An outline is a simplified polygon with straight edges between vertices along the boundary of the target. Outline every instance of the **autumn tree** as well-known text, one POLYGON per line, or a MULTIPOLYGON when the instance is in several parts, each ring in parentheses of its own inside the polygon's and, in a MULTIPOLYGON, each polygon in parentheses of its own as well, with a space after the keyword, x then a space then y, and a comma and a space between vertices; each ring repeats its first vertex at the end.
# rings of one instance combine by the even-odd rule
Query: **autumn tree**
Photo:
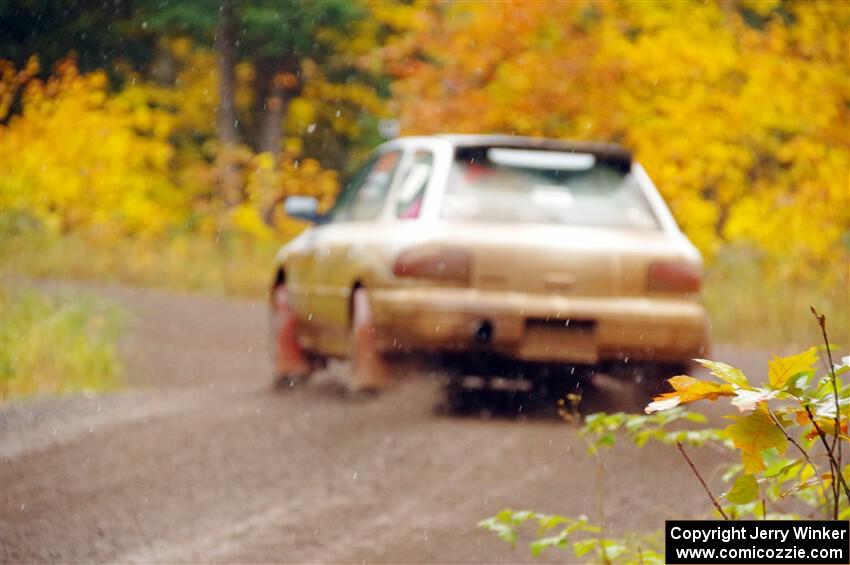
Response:
POLYGON ((659 2, 613 3, 583 1, 559 3, 479 2, 433 4, 418 12, 419 25, 410 25, 399 38, 378 50, 383 64, 396 75, 392 99, 406 134, 444 131, 487 132, 618 141, 630 147, 648 169, 687 233, 710 259, 725 242, 749 245, 780 275, 798 276, 837 261, 847 265, 847 238, 850 233, 850 196, 846 187, 850 162, 850 82, 846 39, 850 30, 850 5, 839 2, 659 2))
MULTIPOLYGON (((309 3, 294 1, 251 0, 246 2, 225 1, 217 4, 172 2, 150 7, 136 18, 147 18, 155 29, 171 34, 189 34, 202 44, 214 45, 219 55, 220 95, 221 100, 232 99, 235 82, 234 67, 237 61, 249 61, 254 68, 254 108, 242 121, 251 131, 242 130, 249 143, 259 152, 269 152, 277 158, 280 154, 284 123, 289 100, 300 92, 303 86, 302 74, 304 61, 308 59, 321 66, 334 52, 336 46, 324 32, 329 29, 344 30, 364 14, 356 3, 341 1, 309 3)), ((227 129, 239 121, 238 115, 229 116, 233 109, 221 107, 221 129, 227 129)))

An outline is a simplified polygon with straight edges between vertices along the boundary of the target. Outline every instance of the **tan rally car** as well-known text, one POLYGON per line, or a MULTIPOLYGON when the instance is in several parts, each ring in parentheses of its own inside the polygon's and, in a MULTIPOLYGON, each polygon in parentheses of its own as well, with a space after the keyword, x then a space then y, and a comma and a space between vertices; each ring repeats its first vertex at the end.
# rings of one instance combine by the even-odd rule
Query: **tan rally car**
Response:
POLYGON ((496 358, 510 364, 609 368, 624 364, 654 369, 660 379, 706 351, 707 315, 700 302, 701 256, 679 228, 647 174, 627 151, 616 145, 491 135, 442 135, 394 139, 380 146, 346 186, 329 214, 319 217, 315 198, 291 196, 284 205, 289 214, 315 224, 279 251, 272 295, 278 377, 289 385, 306 377, 328 357, 351 357, 353 389, 374 389, 386 384, 389 355, 401 352, 449 353, 466 359, 496 358))

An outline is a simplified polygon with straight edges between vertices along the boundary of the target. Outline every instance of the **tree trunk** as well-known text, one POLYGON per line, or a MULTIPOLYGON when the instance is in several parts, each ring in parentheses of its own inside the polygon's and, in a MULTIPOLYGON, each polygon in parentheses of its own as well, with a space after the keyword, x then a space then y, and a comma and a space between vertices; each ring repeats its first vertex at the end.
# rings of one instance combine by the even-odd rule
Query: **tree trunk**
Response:
POLYGON ((270 152, 273 156, 277 164, 281 153, 281 145, 283 132, 282 127, 286 112, 287 94, 295 88, 294 77, 297 66, 297 60, 292 57, 284 57, 277 60, 264 62, 258 65, 258 85, 262 85, 262 90, 258 91, 262 104, 262 118, 259 135, 257 142, 257 150, 261 152, 270 152))
POLYGON ((235 102, 236 78, 235 67, 236 63, 235 40, 236 15, 232 2, 228 0, 221 0, 219 15, 219 21, 216 38, 216 48, 218 56, 219 72, 218 132, 219 142, 218 160, 219 180, 225 204, 229 207, 239 203, 241 197, 241 184, 235 156, 238 139, 237 120, 235 102))
POLYGON ((270 72, 271 76, 266 77, 268 87, 264 98, 264 109, 258 145, 258 151, 271 153, 277 163, 280 155, 282 134, 282 121, 284 116, 286 100, 285 99, 286 93, 279 75, 281 71, 281 64, 262 68, 262 72, 270 72))
MULTIPOLYGON (((259 152, 266 152, 272 155, 275 171, 279 167, 282 154, 283 124, 286 114, 288 96, 292 96, 297 89, 295 74, 298 68, 298 60, 290 55, 274 60, 265 60, 258 62, 256 80, 259 123, 255 149, 259 152)), ((267 185, 261 186, 261 193, 267 196, 267 202, 262 211, 262 216, 266 224, 273 225, 275 209, 285 197, 274 184, 268 184, 275 177, 266 177, 267 185)))

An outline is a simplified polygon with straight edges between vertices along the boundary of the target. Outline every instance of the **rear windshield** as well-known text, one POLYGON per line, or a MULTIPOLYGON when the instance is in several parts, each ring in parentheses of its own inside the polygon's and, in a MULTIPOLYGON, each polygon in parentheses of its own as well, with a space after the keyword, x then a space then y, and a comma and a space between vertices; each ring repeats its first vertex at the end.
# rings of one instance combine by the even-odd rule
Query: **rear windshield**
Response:
POLYGON ((456 155, 442 204, 441 217, 448 219, 489 222, 514 222, 559 224, 640 229, 660 229, 659 222, 627 166, 597 160, 594 154, 490 147, 460 148, 456 155))

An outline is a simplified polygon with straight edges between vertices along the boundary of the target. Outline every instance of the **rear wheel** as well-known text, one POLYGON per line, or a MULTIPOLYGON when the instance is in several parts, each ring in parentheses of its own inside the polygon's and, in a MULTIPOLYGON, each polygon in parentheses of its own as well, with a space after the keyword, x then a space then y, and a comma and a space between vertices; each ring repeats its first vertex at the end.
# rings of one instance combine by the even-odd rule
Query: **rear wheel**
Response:
POLYGON ((271 296, 271 333, 270 346, 274 368, 274 383, 277 388, 292 388, 307 381, 317 365, 321 364, 321 359, 312 356, 305 352, 297 341, 297 319, 289 303, 285 284, 279 284, 274 287, 271 296))
POLYGON ((367 289, 363 287, 358 287, 353 290, 351 310, 352 314, 351 347, 351 387, 354 392, 375 393, 387 387, 392 379, 392 367, 385 354, 378 350, 376 330, 367 289))

